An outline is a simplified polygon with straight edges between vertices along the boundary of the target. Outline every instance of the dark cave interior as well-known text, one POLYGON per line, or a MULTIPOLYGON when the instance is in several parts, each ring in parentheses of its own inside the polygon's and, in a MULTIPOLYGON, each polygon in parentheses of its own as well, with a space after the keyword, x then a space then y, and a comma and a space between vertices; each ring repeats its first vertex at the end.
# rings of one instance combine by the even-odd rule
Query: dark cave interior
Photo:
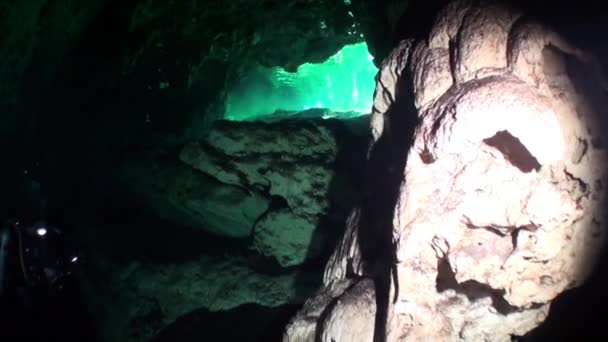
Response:
MULTIPOLYGON (((5 160, 0 168, 1 222, 17 219, 21 228, 7 254, 2 280, 2 321, 0 333, 47 341, 241 341, 274 341, 282 338, 285 325, 322 281, 324 264, 340 239, 349 210, 368 192, 365 182, 366 151, 377 68, 399 40, 424 36, 443 0, 356 0, 220 1, 104 0, 80 1, 58 0, 5 1, 0 6, 0 100, 0 148, 5 160), (45 273, 46 263, 54 263, 58 285, 35 280, 45 273), (44 237, 34 228, 42 220, 52 228, 44 237), (33 277, 24 282, 23 271, 33 277)), ((606 257, 602 257, 588 282, 557 297, 545 322, 520 341, 549 341, 608 336, 606 257)), ((608 62, 608 12, 592 6, 593 2, 519 1, 526 12, 559 29, 564 36, 596 54, 605 67, 608 62)))

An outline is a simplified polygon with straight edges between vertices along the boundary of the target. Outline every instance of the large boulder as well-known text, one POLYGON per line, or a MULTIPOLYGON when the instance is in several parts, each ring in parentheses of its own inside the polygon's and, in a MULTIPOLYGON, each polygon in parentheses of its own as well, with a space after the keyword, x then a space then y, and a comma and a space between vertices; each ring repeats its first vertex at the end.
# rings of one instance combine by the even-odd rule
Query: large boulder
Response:
POLYGON ((178 158, 176 150, 162 151, 153 150, 152 152, 142 153, 127 160, 121 166, 119 174, 125 189, 134 195, 152 211, 162 218, 179 224, 200 229, 216 235, 234 238, 246 238, 251 235, 255 222, 264 214, 269 205, 270 199, 262 194, 233 185, 220 182, 211 176, 200 172, 181 162, 178 158))
POLYGON ((197 310, 216 312, 228 311, 244 304, 256 304, 269 309, 283 305, 302 302, 302 296, 314 289, 315 282, 311 281, 306 284, 306 279, 314 279, 314 275, 304 275, 294 271, 280 275, 267 275, 253 271, 245 259, 233 256, 204 256, 182 263, 155 263, 135 261, 120 265, 107 259, 103 262, 96 262, 97 276, 86 280, 103 279, 103 287, 90 283, 86 288, 90 299, 90 303, 98 324, 102 329, 102 340, 107 341, 148 341, 179 318, 197 310))
POLYGON ((604 109, 608 103, 603 72, 592 55, 576 47, 543 24, 530 19, 513 8, 494 2, 455 1, 443 8, 425 39, 405 41, 385 60, 378 79, 372 122, 373 137, 369 163, 378 163, 378 155, 405 144, 404 154, 394 154, 406 164, 395 171, 399 175, 391 185, 373 177, 368 180, 382 191, 396 191, 395 201, 383 203, 394 211, 387 222, 376 214, 384 213, 365 202, 352 213, 346 234, 327 266, 321 296, 332 296, 345 305, 325 306, 328 302, 311 300, 288 327, 284 340, 299 341, 312 330, 325 341, 339 340, 368 341, 370 335, 394 341, 432 340, 437 341, 471 340, 508 341, 535 328, 546 318, 551 302, 564 291, 581 285, 589 276, 605 238, 607 218, 604 212, 608 177, 606 141, 602 134, 608 127, 604 109), (384 260, 370 259, 368 240, 371 231, 386 237, 393 250, 384 260), (373 277, 375 286, 352 287, 340 294, 333 285, 353 276, 373 277), (377 323, 365 325, 374 331, 353 336, 344 327, 366 319, 377 323), (316 318, 305 316, 305 312, 320 312, 316 318), (373 306, 381 315, 368 314, 373 306), (358 290, 359 301, 351 299, 358 290), (369 300, 370 292, 377 300, 369 300))
POLYGON ((77 192, 89 189, 80 183, 104 173, 98 167, 109 165, 112 155, 142 146, 181 146, 185 141, 203 136, 215 120, 224 116, 225 90, 251 68, 280 66, 292 71, 305 62, 321 62, 339 51, 344 45, 362 42, 357 21, 349 12, 349 6, 343 3, 323 0, 309 1, 266 2, 234 1, 227 5, 222 1, 95 0, 77 3, 54 0, 36 0, 25 2, 9 0, 0 4, 0 107, 3 114, 0 127, 0 148, 12 167, 21 171, 38 163, 43 174, 59 207, 67 206, 65 197, 76 198, 77 192), (92 150, 113 152, 92 154, 92 150))
POLYGON ((114 203, 105 211, 118 210, 117 219, 111 214, 102 227, 84 227, 81 239, 90 261, 85 279, 86 296, 107 341, 145 341, 167 328, 159 337, 172 335, 188 317, 198 312, 218 318, 214 313, 228 312, 243 304, 257 304, 264 313, 278 306, 300 304, 321 282, 319 256, 328 256, 342 229, 348 211, 360 195, 361 163, 365 157, 367 117, 347 121, 315 119, 304 116, 271 123, 253 122, 217 122, 207 138, 186 145, 182 148, 149 149, 125 156, 118 164, 117 172, 122 190, 143 207, 126 217, 122 203, 114 203), (308 261, 307 268, 296 267, 308 261))
POLYGON ((318 257, 328 241, 332 241, 341 231, 339 222, 357 197, 358 172, 352 172, 351 168, 362 153, 357 135, 345 125, 336 120, 309 119, 305 120, 296 119, 273 123, 253 122, 218 122, 205 139, 187 144, 181 152, 180 157, 183 162, 224 184, 231 185, 272 198, 271 208, 256 221, 253 231, 253 249, 266 256, 274 258, 282 267, 298 265, 308 259, 318 257), (347 153, 338 153, 345 147, 352 149, 347 153))

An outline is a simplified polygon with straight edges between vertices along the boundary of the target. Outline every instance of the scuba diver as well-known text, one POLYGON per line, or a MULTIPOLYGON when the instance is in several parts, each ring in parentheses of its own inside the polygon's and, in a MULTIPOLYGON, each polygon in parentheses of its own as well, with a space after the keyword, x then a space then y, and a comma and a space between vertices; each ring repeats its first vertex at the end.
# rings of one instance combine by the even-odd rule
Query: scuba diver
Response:
POLYGON ((10 219, 0 226, 0 310, 5 311, 2 316, 6 318, 7 327, 15 329, 13 336, 25 335, 36 340, 53 340, 55 330, 60 329, 62 325, 60 321, 67 315, 61 310, 66 310, 66 299, 75 281, 75 275, 81 259, 76 253, 68 253, 62 231, 55 227, 46 225, 42 220, 25 226, 16 220, 10 219), (34 323, 39 329, 27 328, 34 323))
POLYGON ((11 287, 20 286, 24 288, 31 288, 38 289, 45 288, 53 292, 61 291, 67 278, 71 276, 80 259, 73 250, 73 245, 66 235, 66 224, 62 223, 62 229, 41 219, 49 216, 47 201, 43 195, 41 185, 36 176, 37 167, 33 167, 15 171, 8 175, 13 181, 9 185, 0 202, 2 211, 0 215, 19 218, 12 218, 0 223, 0 297, 11 287))
POLYGON ((71 199, 72 195, 65 183, 57 182, 47 167, 36 162, 24 163, 14 163, 0 168, 0 187, 2 193, 0 203, 0 340, 49 341, 94 341, 98 339, 96 324, 83 300, 80 275, 83 267, 83 257, 77 250, 76 238, 79 221, 74 207, 66 204, 66 198, 71 199))

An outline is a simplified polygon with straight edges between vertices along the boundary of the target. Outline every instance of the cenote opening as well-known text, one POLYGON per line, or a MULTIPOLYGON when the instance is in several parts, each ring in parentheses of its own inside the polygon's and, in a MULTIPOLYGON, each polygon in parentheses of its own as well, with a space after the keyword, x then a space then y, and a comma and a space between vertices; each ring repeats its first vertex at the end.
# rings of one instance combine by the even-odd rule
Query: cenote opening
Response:
POLYGON ((253 120, 280 111, 296 112, 313 108, 328 109, 324 117, 352 117, 369 113, 371 109, 375 84, 374 79, 378 70, 373 63, 373 59, 365 42, 348 45, 322 63, 315 64, 309 63, 302 64, 294 74, 280 67, 268 68, 259 65, 248 72, 233 85, 228 92, 225 119, 237 121, 253 120))

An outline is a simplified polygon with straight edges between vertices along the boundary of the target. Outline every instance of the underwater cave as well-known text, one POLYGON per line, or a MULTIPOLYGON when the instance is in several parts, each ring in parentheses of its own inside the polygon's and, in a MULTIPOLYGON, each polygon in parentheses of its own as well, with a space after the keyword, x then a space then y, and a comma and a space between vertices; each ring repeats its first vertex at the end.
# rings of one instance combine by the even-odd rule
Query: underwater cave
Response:
POLYGON ((255 67, 230 88, 227 97, 225 119, 237 121, 260 120, 265 116, 278 117, 277 111, 288 113, 300 112, 314 108, 327 110, 323 117, 349 118, 369 114, 372 108, 375 83, 374 79, 378 69, 373 63, 373 57, 369 52, 365 42, 345 46, 322 63, 305 63, 299 66, 296 72, 289 72, 280 67, 269 68, 255 67))
POLYGON ((40 341, 153 342, 184 341, 506 341, 607 340, 608 304, 605 249, 608 213, 608 81, 608 12, 586 1, 394 0, 290 0, 286 1, 156 0, 8 0, 0 3, 0 151, 4 157, 0 172, 0 338, 40 341))

